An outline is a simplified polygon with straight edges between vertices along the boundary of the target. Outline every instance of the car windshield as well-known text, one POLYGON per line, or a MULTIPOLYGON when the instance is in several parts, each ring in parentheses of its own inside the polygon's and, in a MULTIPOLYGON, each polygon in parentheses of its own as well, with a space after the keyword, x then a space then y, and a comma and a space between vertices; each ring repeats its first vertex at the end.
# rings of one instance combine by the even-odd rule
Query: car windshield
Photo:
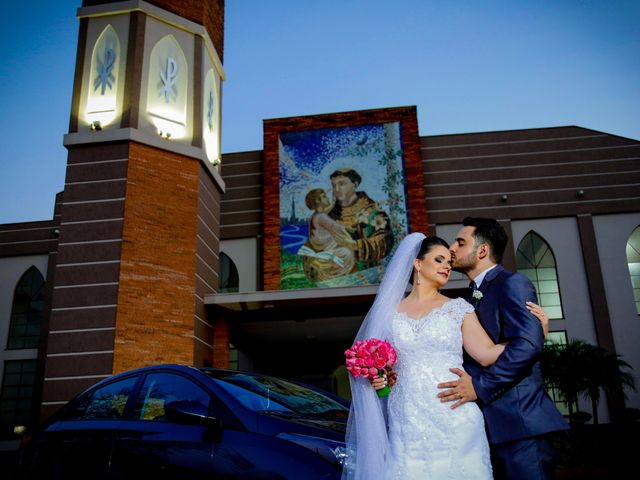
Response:
POLYGON ((244 406, 254 411, 267 411, 272 413, 295 414, 310 416, 331 417, 347 417, 349 411, 345 406, 323 394, 297 384, 277 378, 255 374, 219 371, 204 369, 202 371, 211 377, 214 381, 228 392, 244 406))

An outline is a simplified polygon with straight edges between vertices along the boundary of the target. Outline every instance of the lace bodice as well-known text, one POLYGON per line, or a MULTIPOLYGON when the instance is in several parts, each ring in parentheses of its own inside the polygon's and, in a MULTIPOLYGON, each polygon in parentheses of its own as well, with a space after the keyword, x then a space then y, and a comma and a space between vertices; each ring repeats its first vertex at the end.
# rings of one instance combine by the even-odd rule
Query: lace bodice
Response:
POLYGON ((389 433, 391 455, 385 475, 387 479, 440 478, 491 479, 488 445, 482 417, 476 403, 468 403, 454 410, 450 409, 451 404, 441 403, 437 396, 439 383, 458 378, 448 370, 453 367, 462 368, 462 323, 465 315, 474 311, 473 307, 463 299, 458 298, 448 302, 419 319, 414 319, 401 312, 396 312, 392 320, 391 341, 399 355, 395 368, 398 374, 398 380, 389 397, 388 405, 389 433))
POLYGON ((447 366, 445 369, 462 364, 462 335, 461 328, 464 315, 474 311, 473 307, 463 299, 459 298, 449 301, 440 307, 434 309, 420 319, 414 319, 402 312, 396 312, 392 322, 392 342, 398 354, 397 370, 403 370, 407 368, 422 368, 440 365, 447 366))

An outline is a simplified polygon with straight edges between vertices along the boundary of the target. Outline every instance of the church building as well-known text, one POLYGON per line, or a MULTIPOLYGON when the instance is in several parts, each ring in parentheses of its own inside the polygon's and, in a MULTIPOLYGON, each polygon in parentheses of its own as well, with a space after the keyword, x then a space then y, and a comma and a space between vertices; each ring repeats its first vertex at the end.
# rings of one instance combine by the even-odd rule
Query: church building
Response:
MULTIPOLYGON (((349 396, 342 352, 348 348, 375 295, 388 260, 403 237, 416 230, 452 241, 465 216, 497 218, 511 237, 502 264, 531 278, 550 317, 550 340, 563 343, 578 339, 600 346, 629 363, 640 386, 640 141, 576 126, 420 136, 416 110, 429 106, 404 106, 263 120, 264 150, 221 154, 221 105, 224 79, 224 1, 84 0, 77 12, 80 24, 69 130, 63 140, 68 152, 64 189, 56 197, 53 219, 0 225, 0 450, 16 449, 20 429, 52 414, 80 391, 115 373, 147 365, 170 363, 248 370, 295 379, 349 396)), ((640 408, 640 392, 627 391, 627 399, 603 396, 599 406, 599 419, 606 422, 625 408, 640 408)), ((464 295, 468 281, 456 273, 442 292, 453 297, 464 295)), ((581 400, 580 410, 591 411, 590 403, 581 400)))

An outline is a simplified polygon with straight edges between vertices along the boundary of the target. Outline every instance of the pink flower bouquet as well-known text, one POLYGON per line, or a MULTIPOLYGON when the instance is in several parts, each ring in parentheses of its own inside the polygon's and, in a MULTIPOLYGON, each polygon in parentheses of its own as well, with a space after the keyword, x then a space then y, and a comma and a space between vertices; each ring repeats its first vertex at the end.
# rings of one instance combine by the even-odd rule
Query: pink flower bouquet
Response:
MULTIPOLYGON (((397 355, 392 345, 388 342, 373 338, 362 341, 356 341, 354 345, 345 351, 346 363, 346 367, 349 373, 355 378, 361 377, 369 379, 374 379, 384 374, 384 367, 394 365, 397 360, 397 355)), ((391 391, 390 386, 385 386, 384 388, 376 391, 379 397, 386 397, 391 391)))

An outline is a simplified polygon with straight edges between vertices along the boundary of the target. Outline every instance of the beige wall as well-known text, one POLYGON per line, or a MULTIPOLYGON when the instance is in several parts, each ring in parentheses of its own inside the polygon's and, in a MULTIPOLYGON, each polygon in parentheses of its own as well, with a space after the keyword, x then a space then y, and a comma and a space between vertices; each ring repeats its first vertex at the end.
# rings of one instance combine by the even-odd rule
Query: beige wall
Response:
POLYGON ((607 299, 616 351, 627 362, 632 366, 636 384, 639 390, 635 392, 627 390, 628 399, 626 403, 628 407, 640 408, 640 338, 640 316, 637 314, 631 284, 626 256, 626 243, 633 230, 640 225, 640 213, 595 216, 593 220, 598 247, 598 254, 604 280, 605 292, 607 299))
POLYGON ((242 238, 244 239, 222 240, 220 246, 220 250, 229 256, 233 261, 238 269, 239 281, 239 292, 250 292, 257 291, 258 287, 257 283, 258 275, 258 238, 242 238))

